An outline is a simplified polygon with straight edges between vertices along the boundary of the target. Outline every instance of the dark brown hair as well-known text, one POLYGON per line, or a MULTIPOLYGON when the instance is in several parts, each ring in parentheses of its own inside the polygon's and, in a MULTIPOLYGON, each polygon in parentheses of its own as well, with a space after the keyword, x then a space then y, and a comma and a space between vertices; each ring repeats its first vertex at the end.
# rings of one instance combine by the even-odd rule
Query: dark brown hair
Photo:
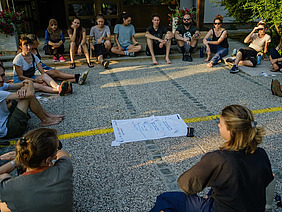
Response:
POLYGON ((230 131, 230 140, 224 143, 222 147, 219 148, 222 150, 237 151, 241 150, 245 150, 246 153, 254 153, 257 147, 257 145, 261 143, 263 138, 264 132, 265 132, 263 127, 257 127, 254 118, 252 111, 245 107, 240 105, 229 105, 224 108, 221 113, 221 116, 224 120, 228 131, 230 131))
POLYGON ((24 135, 24 137, 18 140, 16 144, 16 157, 19 163, 20 164, 25 167, 36 168, 41 166, 42 162, 46 160, 49 157, 55 154, 58 147, 57 140, 58 142, 57 134, 57 130, 55 129, 43 128, 39 128, 34 130, 30 131, 24 135))
POLYGON ((215 18, 213 22, 214 24, 215 22, 215 20, 219 20, 221 24, 222 22, 223 24, 223 18, 219 13, 215 18))

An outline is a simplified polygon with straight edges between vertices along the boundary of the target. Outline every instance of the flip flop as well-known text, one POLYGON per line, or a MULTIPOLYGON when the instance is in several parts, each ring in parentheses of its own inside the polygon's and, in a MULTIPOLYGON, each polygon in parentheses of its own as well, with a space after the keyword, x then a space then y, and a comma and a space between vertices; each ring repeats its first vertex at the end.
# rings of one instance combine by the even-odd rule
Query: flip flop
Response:
POLYGON ((71 63, 70 65, 70 69, 74 69, 76 67, 75 63, 71 63))
POLYGON ((94 66, 92 63, 93 62, 88 62, 90 63, 86 62, 89 68, 95 67, 94 66))

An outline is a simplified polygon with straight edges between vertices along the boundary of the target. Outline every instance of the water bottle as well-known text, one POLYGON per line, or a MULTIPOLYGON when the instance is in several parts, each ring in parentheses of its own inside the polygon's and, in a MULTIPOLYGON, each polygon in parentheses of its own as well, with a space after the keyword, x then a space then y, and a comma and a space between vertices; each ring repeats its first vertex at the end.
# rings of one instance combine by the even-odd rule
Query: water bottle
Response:
POLYGON ((260 65, 261 63, 261 59, 262 57, 260 53, 257 57, 257 65, 260 65))
POLYGON ((237 53, 237 49, 233 49, 232 56, 236 56, 237 53))
POLYGON ((204 48, 202 46, 200 49, 200 58, 203 58, 203 54, 204 48))

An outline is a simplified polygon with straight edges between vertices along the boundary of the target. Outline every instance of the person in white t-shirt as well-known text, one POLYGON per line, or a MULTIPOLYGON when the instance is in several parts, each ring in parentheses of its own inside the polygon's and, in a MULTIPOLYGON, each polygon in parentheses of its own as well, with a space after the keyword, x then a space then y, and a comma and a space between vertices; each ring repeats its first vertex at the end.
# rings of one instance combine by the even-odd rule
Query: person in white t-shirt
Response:
POLYGON ((97 25, 92 27, 90 31, 90 35, 89 39, 90 47, 94 52, 95 53, 95 57, 97 57, 99 62, 103 65, 105 69, 107 69, 109 64, 109 61, 104 60, 104 56, 110 51, 111 47, 111 37, 110 30, 109 26, 105 25, 104 26, 105 21, 103 16, 102 15, 98 15, 96 19, 97 25), (94 37, 94 44, 93 46, 92 40, 94 37))
POLYGON ((5 69, 2 63, 0 63, 0 138, 13 138, 21 136, 25 132, 30 116, 28 113, 28 107, 41 121, 41 126, 47 126, 59 124, 64 116, 62 115, 57 115, 46 112, 34 95, 34 88, 33 83, 30 79, 26 79, 19 83, 5 83, 5 69), (9 92, 9 90, 18 90, 15 92, 9 92))
POLYGON ((243 49, 239 49, 239 51, 236 56, 236 57, 235 61, 229 58, 225 61, 229 62, 234 63, 230 71, 230 73, 239 73, 238 64, 253 67, 255 67, 257 63, 257 54, 263 50, 263 54, 262 58, 264 58, 266 53, 267 53, 267 48, 269 44, 271 41, 271 37, 267 34, 266 33, 266 23, 262 20, 261 20, 248 36, 245 38, 244 43, 250 43, 250 44, 247 48, 243 49))

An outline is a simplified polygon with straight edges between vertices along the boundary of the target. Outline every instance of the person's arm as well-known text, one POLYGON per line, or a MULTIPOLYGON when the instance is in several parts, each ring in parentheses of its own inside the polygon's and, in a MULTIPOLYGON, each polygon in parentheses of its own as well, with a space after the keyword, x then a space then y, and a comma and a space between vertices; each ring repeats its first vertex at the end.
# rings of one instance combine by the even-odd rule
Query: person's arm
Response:
POLYGON ((22 82, 23 86, 16 92, 10 92, 10 94, 4 99, 7 100, 19 100, 25 98, 31 98, 33 97, 35 92, 33 84, 34 83, 30 80, 25 80, 22 82))
POLYGON ((80 45, 82 45, 86 44, 86 30, 84 31, 82 31, 82 40, 80 45))
POLYGON ((161 39, 157 37, 156 37, 149 33, 151 32, 147 31, 146 30, 145 37, 150 39, 160 41, 158 42, 162 42, 165 41, 161 39))
MULTIPOLYGON (((16 159, 15 159, 13 160, 12 160, 9 162, 5 164, 0 167, 0 175, 4 174, 5 173, 11 173, 17 166, 18 168, 18 163, 16 159)), ((0 181, 2 180, 1 178, 0 181)))
POLYGON ((205 45, 209 44, 207 42, 207 40, 212 34, 212 29, 210 29, 203 39, 203 44, 205 45))
POLYGON ((263 58, 264 60, 267 52, 268 46, 270 43, 269 42, 265 42, 263 53, 262 59, 263 58))
POLYGON ((211 44, 216 45, 220 44, 227 36, 227 31, 225 30, 217 41, 207 41, 207 43, 211 44))
POLYGON ((115 34, 114 37, 116 43, 119 48, 121 48, 121 46, 118 40, 118 34, 115 34))
POLYGON ((190 39, 189 38, 185 38, 178 32, 180 31, 176 31, 175 34, 176 41, 177 40, 186 42, 190 42, 190 39))
POLYGON ((68 34, 71 42, 75 42, 77 30, 75 27, 74 28, 72 24, 71 28, 73 28, 73 33, 71 33, 71 29, 68 30, 68 34))
POLYGON ((92 40, 94 37, 93 36, 89 36, 89 40, 90 48, 94 50, 95 49, 93 44, 92 40))
POLYGON ((261 27, 255 27, 250 33, 244 40, 244 43, 250 43, 252 40, 252 36, 255 32, 255 31, 259 29, 261 27))
POLYGON ((199 30, 195 31, 195 32, 192 37, 193 40, 197 40, 201 38, 201 35, 199 30))

